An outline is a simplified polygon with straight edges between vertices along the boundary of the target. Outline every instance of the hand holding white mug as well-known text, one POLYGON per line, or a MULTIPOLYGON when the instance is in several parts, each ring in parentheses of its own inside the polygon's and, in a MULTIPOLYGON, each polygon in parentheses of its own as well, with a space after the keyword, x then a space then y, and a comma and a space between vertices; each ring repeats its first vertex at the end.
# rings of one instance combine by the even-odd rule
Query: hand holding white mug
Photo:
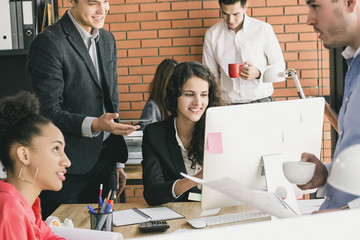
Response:
POLYGON ((328 172, 326 167, 315 155, 308 153, 303 153, 301 157, 301 161, 306 162, 311 162, 316 164, 315 171, 315 172, 311 180, 307 183, 303 185, 297 185, 299 188, 303 190, 312 189, 323 186, 326 182, 327 180, 328 172))

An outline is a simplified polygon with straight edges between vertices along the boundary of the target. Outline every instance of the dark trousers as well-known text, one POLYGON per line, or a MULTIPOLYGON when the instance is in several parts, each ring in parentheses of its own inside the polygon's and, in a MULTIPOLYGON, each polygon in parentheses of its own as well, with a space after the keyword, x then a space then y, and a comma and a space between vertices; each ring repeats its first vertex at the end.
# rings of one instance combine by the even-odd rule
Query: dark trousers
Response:
POLYGON ((116 191, 117 180, 116 177, 116 164, 108 159, 105 158, 105 154, 101 151, 98 161, 92 170, 88 173, 84 175, 77 175, 67 174, 65 175, 66 179, 63 183, 63 186, 61 190, 57 192, 51 191, 43 191, 40 195, 43 221, 50 215, 62 204, 91 203, 97 203, 99 199, 99 189, 101 182, 103 185, 103 191, 102 195, 104 199, 110 190, 116 191))

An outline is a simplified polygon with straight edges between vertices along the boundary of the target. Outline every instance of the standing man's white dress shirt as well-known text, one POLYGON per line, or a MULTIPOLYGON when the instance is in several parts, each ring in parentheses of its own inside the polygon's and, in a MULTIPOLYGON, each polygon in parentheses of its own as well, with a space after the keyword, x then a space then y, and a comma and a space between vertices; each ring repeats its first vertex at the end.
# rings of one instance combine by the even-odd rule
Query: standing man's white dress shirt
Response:
POLYGON ((247 6, 241 7, 240 2, 237 2, 232 5, 225 5, 221 2, 221 8, 224 20, 216 24, 207 30, 205 36, 203 50, 203 63, 208 66, 218 80, 223 91, 223 97, 226 102, 231 103, 244 103, 269 97, 273 94, 274 89, 272 83, 264 83, 262 77, 265 70, 270 66, 276 65, 279 69, 285 69, 285 65, 283 56, 280 45, 270 24, 261 21, 247 16, 245 13, 247 6), (258 74, 247 79, 246 77, 234 78, 229 78, 228 67, 230 63, 250 64, 258 74), (243 17, 236 16, 241 13, 243 17))

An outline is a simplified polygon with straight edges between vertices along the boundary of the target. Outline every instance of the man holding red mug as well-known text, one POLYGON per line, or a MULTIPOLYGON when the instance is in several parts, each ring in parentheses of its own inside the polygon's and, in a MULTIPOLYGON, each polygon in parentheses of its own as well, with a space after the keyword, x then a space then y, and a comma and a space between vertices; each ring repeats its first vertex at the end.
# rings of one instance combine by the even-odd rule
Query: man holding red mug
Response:
POLYGON ((272 83, 263 83, 262 76, 265 70, 270 66, 275 66, 279 69, 285 69, 285 64, 280 45, 270 24, 261 21, 250 17, 245 14, 248 7, 247 0, 219 0, 223 20, 208 29, 205 35, 203 50, 203 63, 208 66, 220 83, 223 90, 223 98, 229 104, 236 104, 272 101, 273 88, 272 83))

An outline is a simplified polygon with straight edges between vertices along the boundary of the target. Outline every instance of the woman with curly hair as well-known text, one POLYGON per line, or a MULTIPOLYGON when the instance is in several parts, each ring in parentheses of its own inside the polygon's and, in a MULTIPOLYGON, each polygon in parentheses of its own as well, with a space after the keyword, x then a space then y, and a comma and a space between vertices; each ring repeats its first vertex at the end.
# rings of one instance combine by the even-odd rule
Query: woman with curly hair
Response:
POLYGON ((65 239, 54 235, 49 226, 41 219, 39 194, 44 190, 48 190, 59 191, 62 187, 65 178, 66 170, 71 164, 64 151, 65 143, 62 132, 48 119, 39 114, 39 104, 38 99, 34 95, 27 92, 20 92, 17 95, 5 98, 0 100, 0 160, 7 172, 7 179, 0 181, 0 239, 26 239, 30 240, 41 239, 65 239))
POLYGON ((207 108, 222 105, 219 89, 212 74, 208 68, 201 64, 196 62, 185 62, 176 66, 167 86, 166 97, 166 105, 168 110, 171 114, 167 119, 147 126, 144 132, 142 148, 143 158, 142 164, 143 170, 144 197, 149 205, 157 205, 173 201, 188 201, 189 192, 199 192, 199 190, 194 182, 182 177, 180 174, 182 172, 202 178, 202 170, 204 146, 205 112, 207 108))

